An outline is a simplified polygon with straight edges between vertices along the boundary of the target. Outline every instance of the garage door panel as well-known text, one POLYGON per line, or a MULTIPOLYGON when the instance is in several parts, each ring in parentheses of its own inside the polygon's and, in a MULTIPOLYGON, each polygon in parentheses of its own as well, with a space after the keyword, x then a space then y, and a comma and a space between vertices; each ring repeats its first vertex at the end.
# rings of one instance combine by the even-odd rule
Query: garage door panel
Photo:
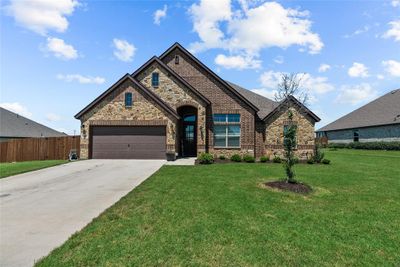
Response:
POLYGON ((166 154, 166 144, 165 127, 138 127, 93 127, 92 132, 92 158, 105 159, 165 159, 166 154))

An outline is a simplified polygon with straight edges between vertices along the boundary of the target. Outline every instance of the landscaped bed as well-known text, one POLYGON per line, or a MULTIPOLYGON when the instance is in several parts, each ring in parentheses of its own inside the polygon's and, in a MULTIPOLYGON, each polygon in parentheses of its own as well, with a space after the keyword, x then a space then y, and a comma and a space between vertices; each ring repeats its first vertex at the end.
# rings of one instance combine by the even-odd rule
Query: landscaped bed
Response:
POLYGON ((400 264, 400 182, 400 152, 339 150, 326 152, 326 156, 333 161, 330 165, 296 165, 297 179, 312 187, 313 191, 307 195, 275 190, 267 190, 260 185, 284 176, 284 171, 281 164, 222 164, 187 166, 164 166, 159 171, 101 215, 80 232, 74 235, 63 245, 37 264, 39 266, 173 266, 181 265, 232 266, 344 266, 348 265, 369 266, 396 266, 400 264))
POLYGON ((0 163, 0 178, 3 178, 14 175, 27 172, 45 168, 62 164, 69 162, 66 160, 43 160, 41 161, 26 161, 22 162, 6 163, 0 163))

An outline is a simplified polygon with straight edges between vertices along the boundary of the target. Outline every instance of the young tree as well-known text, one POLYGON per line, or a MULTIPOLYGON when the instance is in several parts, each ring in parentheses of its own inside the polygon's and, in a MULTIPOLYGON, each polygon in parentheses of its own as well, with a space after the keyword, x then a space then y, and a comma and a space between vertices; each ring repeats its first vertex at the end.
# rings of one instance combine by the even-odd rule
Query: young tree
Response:
POLYGON ((284 143, 283 141, 285 159, 284 166, 286 174, 286 181, 289 183, 296 183, 294 168, 296 161, 294 151, 296 147, 297 139, 296 141, 297 130, 297 126, 293 120, 293 113, 291 109, 291 103, 290 98, 296 96, 297 100, 304 104, 305 104, 308 98, 306 91, 301 89, 301 82, 302 76, 296 73, 290 74, 282 74, 280 83, 278 84, 277 91, 275 95, 275 101, 283 103, 282 108, 287 114, 288 122, 284 129, 284 143))

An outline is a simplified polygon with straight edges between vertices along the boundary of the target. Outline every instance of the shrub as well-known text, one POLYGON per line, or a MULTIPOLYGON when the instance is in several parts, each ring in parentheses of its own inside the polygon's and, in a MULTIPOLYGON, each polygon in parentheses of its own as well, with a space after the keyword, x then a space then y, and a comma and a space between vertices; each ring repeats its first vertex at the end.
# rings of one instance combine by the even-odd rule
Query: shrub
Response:
POLYGON ((313 158, 314 162, 319 163, 323 160, 324 156, 324 152, 321 151, 321 149, 320 145, 317 144, 315 147, 314 156, 313 158))
POLYGON ((255 158, 253 156, 249 155, 245 155, 244 157, 243 155, 243 161, 247 162, 248 163, 253 163, 255 162, 255 158))
POLYGON ((208 153, 201 153, 199 157, 198 158, 199 163, 202 164, 212 164, 214 162, 214 158, 213 155, 212 155, 208 153))
POLYGON ((260 162, 266 163, 265 162, 269 161, 269 158, 265 156, 261 156, 260 158, 260 162))
POLYGON ((282 160, 279 156, 275 156, 273 159, 273 162, 276 163, 281 163, 282 161, 282 160))
POLYGON ((294 163, 297 164, 299 163, 299 158, 298 157, 294 157, 294 163))
POLYGON ((220 155, 219 158, 221 160, 225 160, 226 159, 225 155, 220 155))
POLYGON ((241 156, 239 154, 235 154, 231 156, 231 161, 236 162, 241 162, 242 160, 241 156))
POLYGON ((323 159, 322 162, 324 164, 330 164, 330 160, 328 159, 323 159))
POLYGON ((395 150, 399 151, 400 149, 400 143, 399 141, 395 141, 393 142, 353 142, 345 144, 346 143, 331 143, 327 146, 330 148, 343 148, 356 149, 377 150, 395 150))
POLYGON ((308 164, 314 164, 314 159, 313 158, 309 158, 307 161, 308 164))

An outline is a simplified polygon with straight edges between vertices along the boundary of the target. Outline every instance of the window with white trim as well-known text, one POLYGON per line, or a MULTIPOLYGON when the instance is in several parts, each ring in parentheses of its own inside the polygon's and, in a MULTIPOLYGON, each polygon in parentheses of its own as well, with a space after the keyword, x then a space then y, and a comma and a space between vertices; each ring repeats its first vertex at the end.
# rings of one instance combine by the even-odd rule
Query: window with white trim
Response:
POLYGON ((214 146, 218 148, 240 148, 240 136, 241 132, 240 123, 240 114, 214 114, 213 118, 214 120, 214 146))

